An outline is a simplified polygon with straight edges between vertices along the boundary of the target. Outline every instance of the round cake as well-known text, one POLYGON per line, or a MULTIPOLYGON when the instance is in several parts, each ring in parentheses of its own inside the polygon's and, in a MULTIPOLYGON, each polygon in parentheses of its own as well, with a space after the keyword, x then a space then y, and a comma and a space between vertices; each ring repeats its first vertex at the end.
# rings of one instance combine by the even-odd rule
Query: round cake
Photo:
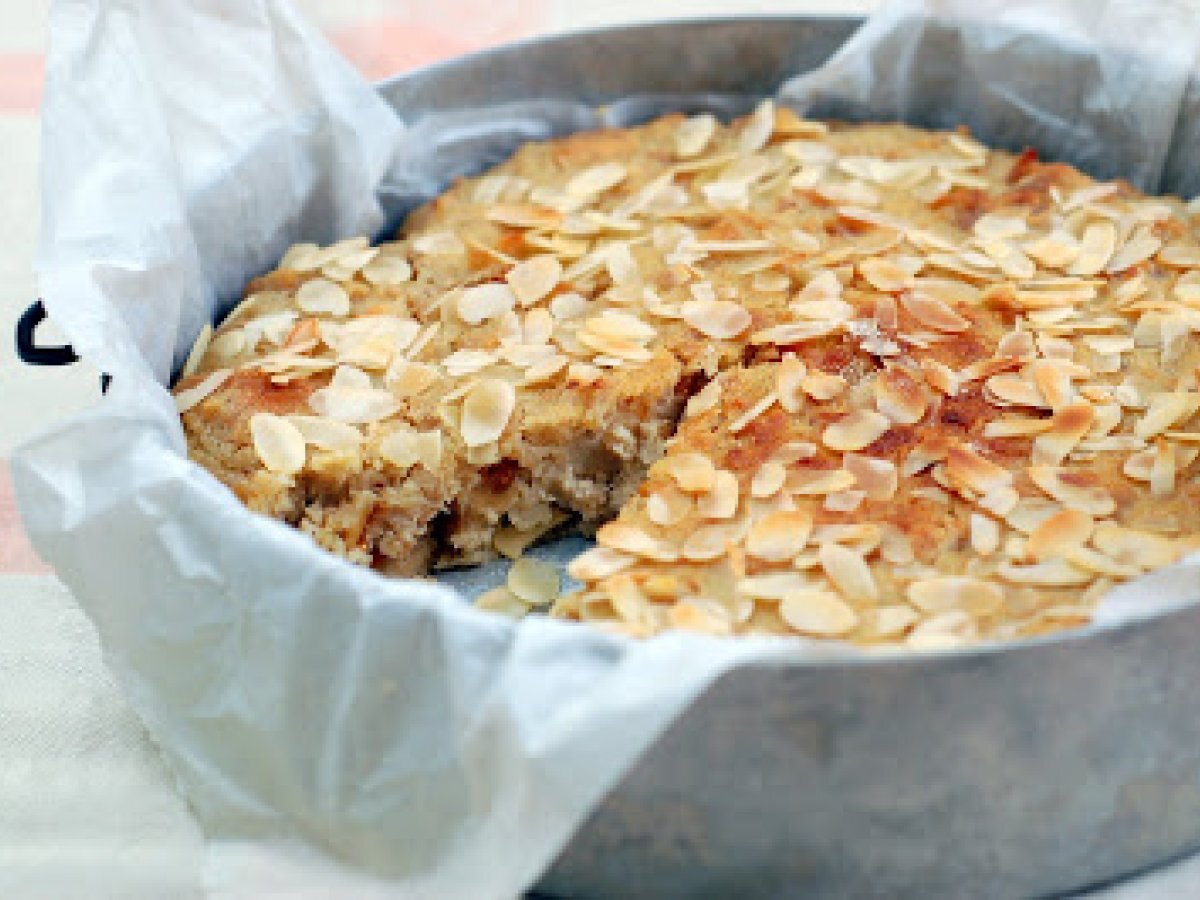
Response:
POLYGON ((1200 251, 1190 206, 1175 198, 1146 198, 1124 182, 1099 183, 1067 165, 985 148, 965 132, 934 133, 894 124, 853 125, 806 120, 767 101, 730 126, 709 115, 664 117, 648 124, 528 144, 484 176, 462 180, 410 217, 395 241, 371 247, 365 238, 294 246, 219 326, 200 335, 175 391, 191 454, 251 508, 297 526, 325 550, 404 577, 505 556, 516 559, 506 585, 481 596, 480 606, 514 614, 539 610, 644 637, 675 627, 721 634, 769 633, 925 648, 1033 635, 1082 624, 1110 586, 1172 562, 1199 544, 1200 488, 1196 481, 1200 294, 1200 251), (595 534, 597 544, 567 567, 582 587, 562 595, 557 571, 521 555, 534 542, 573 529, 595 534))

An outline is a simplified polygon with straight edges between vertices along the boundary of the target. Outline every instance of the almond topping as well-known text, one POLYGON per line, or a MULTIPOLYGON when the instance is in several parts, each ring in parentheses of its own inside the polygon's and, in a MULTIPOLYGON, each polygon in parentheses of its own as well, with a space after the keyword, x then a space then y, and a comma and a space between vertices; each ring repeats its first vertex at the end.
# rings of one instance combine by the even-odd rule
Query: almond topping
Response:
POLYGON ((996 552, 1000 545, 1000 527, 994 519, 973 511, 970 516, 970 542, 973 550, 982 556, 988 556, 996 552))
POLYGON ((1164 432, 1182 420, 1195 414, 1200 405, 1200 393, 1183 391, 1152 394, 1149 399, 1149 405, 1144 415, 1134 426, 1134 435, 1144 440, 1164 432))
POLYGON ((1102 271, 1108 263, 1115 248, 1117 235, 1115 226, 1109 220, 1090 223, 1083 233, 1078 254, 1074 262, 1067 271, 1072 275, 1094 275, 1102 271))
POLYGON ((854 476, 857 486, 864 491, 866 498, 875 501, 887 501, 894 497, 898 487, 898 472, 893 461, 846 453, 843 462, 844 469, 854 476))
POLYGON ((509 286, 521 306, 530 306, 550 294, 562 277, 563 269, 561 262, 555 256, 545 255, 532 257, 517 264, 505 276, 509 286))
POLYGON ((296 426, 283 417, 260 411, 250 417, 249 424, 253 447, 260 460, 267 469, 278 474, 291 475, 303 469, 306 461, 305 440, 296 426))
POLYGON ((873 384, 875 404, 878 411, 892 421, 901 424, 914 424, 922 419, 927 408, 927 399, 919 384, 905 372, 897 368, 888 368, 878 374, 873 384))
POLYGON ((1036 526, 1030 534, 1026 546, 1026 552, 1035 559, 1043 559, 1048 557, 1061 556, 1067 549, 1085 544, 1091 535, 1095 523, 1091 516, 1077 510, 1064 509, 1049 516, 1036 526))
POLYGON ((599 164, 583 171, 571 178, 566 185, 566 192, 570 195, 578 197, 589 197, 603 193, 625 180, 627 173, 627 169, 622 163, 613 161, 599 164))
POLYGON ((873 411, 861 409, 851 412, 841 419, 826 426, 822 433, 822 442, 830 449, 840 452, 861 450, 878 440, 890 427, 891 421, 885 416, 873 411))
POLYGON ((596 531, 596 541, 600 546, 663 562, 672 562, 679 556, 673 548, 634 525, 618 520, 607 522, 596 531))
POLYGON ((1109 492, 1099 485, 1087 483, 1091 480, 1088 473, 1051 466, 1028 466, 1027 472, 1031 480, 1048 495, 1070 509, 1079 511, 1095 517, 1102 517, 1112 514, 1115 510, 1115 503, 1109 492))
POLYGON ((751 496, 759 499, 772 497, 783 487, 787 474, 786 470, 781 463, 774 461, 768 461, 762 465, 752 478, 750 489, 751 496))
POLYGON ((519 600, 531 606, 539 606, 549 604, 558 595, 560 588, 560 579, 558 571, 551 564, 527 557, 522 557, 514 562, 509 570, 507 578, 507 587, 519 600))
POLYGON ((742 527, 740 523, 702 524, 686 538, 681 551, 683 558, 693 561, 707 561, 716 559, 727 554, 729 545, 741 537, 742 527))
POLYGON ((581 581, 597 581, 608 577, 633 565, 637 557, 605 546, 595 546, 577 556, 568 563, 567 571, 571 578, 581 581))
POLYGON ((720 340, 731 339, 744 332, 751 324, 751 316, 745 308, 736 302, 723 300, 689 301, 682 304, 682 316, 684 321, 693 328, 708 337, 720 340))
POLYGON ((848 548, 836 543, 825 543, 820 547, 818 555, 821 566, 826 575, 842 595, 852 600, 877 601, 879 596, 878 588, 867 564, 861 555, 848 548))
POLYGON ((776 380, 776 392, 779 398, 780 405, 787 413, 798 413, 804 404, 804 393, 802 389, 802 383, 808 373, 804 362, 795 356, 787 356, 779 363, 776 380))
POLYGON ((233 373, 231 369, 221 369, 211 372, 196 384, 188 388, 178 391, 174 398, 176 409, 181 414, 196 406, 217 391, 229 378, 233 373))
POLYGON ((681 490, 691 493, 703 493, 712 489, 716 478, 716 470, 711 461, 703 454, 691 452, 667 456, 655 463, 651 470, 651 475, 660 475, 673 478, 681 490))
POLYGON ((498 440, 508 424, 516 405, 516 392, 512 385, 505 381, 494 379, 482 379, 466 394, 463 402, 460 433, 467 447, 478 447, 498 440))
POLYGON ((323 278, 316 278, 302 284, 296 294, 296 304, 302 311, 312 314, 319 314, 323 313, 335 316, 346 316, 350 311, 350 299, 346 291, 341 285, 323 278))
POLYGON ((784 621, 798 632, 822 637, 833 637, 847 634, 857 626, 859 618, 855 610, 832 592, 812 589, 804 589, 787 594, 780 602, 779 612, 784 621))
POLYGON ((678 157, 686 159, 695 157, 702 153, 712 139, 716 131, 718 124, 716 117, 708 113, 704 113, 684 120, 677 128, 675 136, 675 152, 678 157))
POLYGON ((812 516, 808 512, 797 510, 793 511, 779 511, 767 514, 754 523, 747 533, 745 543, 747 554, 769 562, 784 562, 791 559, 802 550, 812 529, 812 516))
POLYGON ((969 320, 965 319, 944 303, 919 291, 910 291, 901 295, 901 304, 908 313, 922 325, 936 331, 954 333, 967 330, 970 326, 969 320))
POLYGON ((906 596, 913 605, 927 614, 936 614, 954 610, 963 610, 977 618, 988 616, 1000 609, 1004 602, 1004 592, 998 585, 970 577, 939 577, 914 581, 906 588, 906 596))
POLYGON ((716 470, 711 490, 697 499, 696 510, 701 517, 708 519, 729 519, 735 515, 738 509, 740 488, 736 474, 725 470, 716 470))
POLYGON ((494 283, 486 283, 464 289, 458 299, 456 306, 459 318, 468 324, 477 325, 485 321, 496 317, 514 308, 516 301, 516 297, 511 287, 506 284, 494 283))
POLYGON ((1050 422, 1050 430, 1035 437, 1031 461, 1039 465, 1058 465, 1062 463, 1091 428, 1095 415, 1092 405, 1085 403, 1077 403, 1061 407, 1055 412, 1050 422))
POLYGON ((691 497, 681 492, 672 485, 666 485, 647 497, 645 507, 647 517, 655 524, 666 527, 674 525, 686 516, 693 508, 693 503, 691 497))

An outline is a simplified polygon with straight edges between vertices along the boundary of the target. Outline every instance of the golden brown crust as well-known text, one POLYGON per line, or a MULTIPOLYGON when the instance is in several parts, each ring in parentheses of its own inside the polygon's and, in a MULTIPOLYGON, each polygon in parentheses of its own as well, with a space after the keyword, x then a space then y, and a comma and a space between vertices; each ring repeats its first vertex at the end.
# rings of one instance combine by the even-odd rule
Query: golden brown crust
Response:
MULTIPOLYGON (((931 133, 896 125, 824 125, 765 105, 728 128, 707 117, 667 116, 640 128, 594 132, 526 146, 484 177, 463 180, 412 216, 397 241, 370 249, 364 240, 292 248, 278 270, 252 282, 246 304, 198 347, 177 392, 192 453, 252 508, 295 523, 324 547, 398 575, 513 554, 571 517, 598 530, 599 547, 571 564, 584 589, 557 600, 551 612, 642 635, 677 626, 723 633, 780 632, 861 642, 930 646, 1033 634, 1082 623, 1106 586, 1169 562, 1194 543, 1200 497, 1190 469, 1199 451, 1196 328, 1200 322, 1200 252, 1189 209, 1173 198, 1146 199, 1124 183, 1098 184, 1070 167, 983 148, 963 133, 931 133)), ((483 605, 512 612, 545 602, 547 575, 527 566, 483 605)))

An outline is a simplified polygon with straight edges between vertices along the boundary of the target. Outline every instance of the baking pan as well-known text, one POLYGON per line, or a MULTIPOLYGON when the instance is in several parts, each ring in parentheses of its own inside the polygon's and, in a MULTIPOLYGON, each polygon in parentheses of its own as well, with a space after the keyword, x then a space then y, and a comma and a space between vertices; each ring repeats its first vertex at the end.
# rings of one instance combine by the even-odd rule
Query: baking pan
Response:
MULTIPOLYGON (((539 892, 562 897, 994 897, 1047 895, 1099 883, 1179 855, 1200 841, 1200 609, 1195 603, 1144 621, 1083 630, 1002 647, 845 660, 806 659, 737 669, 716 682, 642 758, 579 830, 538 885, 539 892)), ((525 99, 564 98, 606 105, 631 95, 729 95, 733 104, 773 92, 783 79, 822 63, 860 24, 853 18, 776 17, 647 25, 545 38, 491 50, 388 80, 379 91, 414 128, 426 117, 525 99)), ((1189 89, 1180 134, 1200 125, 1195 83, 1189 89)), ((492 144, 461 168, 478 171, 512 148, 492 144)), ((33 309, 18 333, 24 356, 36 355, 33 309)), ((386 200, 396 221, 416 200, 400 191, 386 200)), ((36 361, 69 363, 69 350, 36 361)))

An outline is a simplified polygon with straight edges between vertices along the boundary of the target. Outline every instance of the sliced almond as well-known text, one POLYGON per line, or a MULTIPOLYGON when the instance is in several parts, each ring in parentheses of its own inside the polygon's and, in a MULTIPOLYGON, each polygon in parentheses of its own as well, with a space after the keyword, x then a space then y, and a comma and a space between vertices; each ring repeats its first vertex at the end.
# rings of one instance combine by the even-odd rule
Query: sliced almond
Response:
POLYGON ((668 484, 649 495, 646 499, 645 507, 647 518, 656 525, 667 527, 674 525, 684 518, 694 507, 692 498, 680 491, 672 485, 668 484))
POLYGON ((675 151, 677 156, 684 159, 689 159, 700 155, 710 143, 718 128, 718 120, 711 114, 705 113, 685 119, 677 128, 675 134, 675 151))
POLYGON ((900 424, 914 424, 922 419, 926 411, 928 403, 926 396, 919 383, 912 377, 899 368, 888 368, 879 373, 874 380, 873 387, 876 409, 890 420, 900 424))
POLYGON ((479 447, 496 441, 503 433, 509 422, 516 405, 516 392, 512 385, 499 379, 482 379, 466 393, 463 403, 460 430, 464 443, 469 447, 479 447))
POLYGON ((717 469, 715 473, 711 490, 699 497, 696 503, 696 512, 705 519, 728 519, 733 517, 738 510, 740 488, 737 477, 730 471, 717 469))
POLYGON ((826 543, 819 548, 818 556, 822 569, 841 594, 852 600, 875 601, 879 599, 879 591, 869 567, 862 555, 840 544, 826 543))
POLYGON ((1179 557, 1180 551, 1170 539, 1153 533, 1120 526, 1110 522, 1102 522, 1097 524, 1092 536, 1092 542, 1101 552, 1117 561, 1133 565, 1145 570, 1160 568, 1174 563, 1179 557))
POLYGON ((566 192, 570 195, 578 197, 591 197, 602 193, 614 187, 624 181, 628 174, 626 166, 619 162, 611 161, 593 166, 573 176, 566 184, 566 192))
POLYGON ((834 637, 844 635, 852 631, 859 624, 859 617, 852 607, 832 592, 814 589, 805 589, 790 593, 781 600, 779 610, 781 616, 785 622, 799 633, 823 637, 834 637))
POLYGON ((213 394, 228 380, 233 373, 232 369, 220 369, 209 373, 195 385, 179 391, 175 394, 174 400, 177 412, 181 414, 194 407, 213 394))
POLYGON ((999 549, 1001 536, 999 524, 993 519, 980 513, 972 512, 969 519, 970 543, 973 550, 981 556, 988 556, 994 553, 999 549))
POLYGON ((857 487, 863 490, 866 498, 876 501, 888 501, 894 497, 898 487, 899 479, 897 468, 892 461, 853 454, 845 454, 842 467, 854 477, 857 487))
POLYGON ((507 575, 507 587, 518 599, 530 606, 540 606, 548 604, 557 597, 561 584, 558 571, 548 563, 527 557, 522 557, 514 562, 507 575))
POLYGON ((613 520, 600 527, 596 533, 596 540, 600 546, 646 558, 663 562, 671 562, 678 558, 677 552, 663 541, 653 536, 640 527, 621 520, 613 520))
POLYGON ((712 301, 689 301, 682 304, 682 317, 685 322, 697 331, 708 337, 720 340, 731 339, 746 331, 752 320, 748 310, 734 301, 714 300, 712 301))
POLYGON ((1081 239, 1079 252, 1074 262, 1068 269, 1068 274, 1085 276, 1098 274, 1107 266, 1116 246, 1117 231, 1112 222, 1105 220, 1089 224, 1085 229, 1081 239))
POLYGON ((755 473, 751 481, 750 490, 751 496, 759 499, 772 497, 782 489, 787 476, 787 472, 784 466, 776 461, 767 461, 755 473))
POLYGON ((1052 558, 1041 562, 1028 565, 1021 565, 1004 561, 997 566, 997 575, 1004 580, 1016 584, 1025 584, 1049 587, 1060 587, 1086 585, 1096 577, 1093 573, 1078 567, 1060 558, 1052 558))
POLYGON ((794 356, 784 357, 779 364, 776 376, 776 392, 779 398, 780 405, 785 411, 793 414, 799 412, 804 404, 804 392, 801 385, 807 374, 807 370, 803 361, 794 356))
POLYGON ((350 311, 350 298, 344 287, 325 278, 316 278, 302 284, 296 294, 296 304, 302 311, 312 314, 328 314, 334 316, 346 316, 350 311))
POLYGON ((750 555, 768 562, 784 562, 790 560, 804 548, 812 529, 812 514, 806 511, 796 510, 792 511, 778 511, 765 515, 752 525, 746 535, 745 544, 746 550, 750 555))
POLYGON ((1144 415, 1134 426, 1134 434, 1139 438, 1146 440, 1165 431, 1183 420, 1192 417, 1200 407, 1200 392, 1176 391, 1153 394, 1149 397, 1149 405, 1144 415))
POLYGON ((1115 511, 1115 502, 1109 492, 1100 485, 1092 483, 1087 473, 1055 466, 1029 466, 1026 471, 1031 480, 1048 495, 1068 508, 1096 517, 1108 516, 1115 511))
POLYGON ((306 461, 305 440, 297 427, 282 416, 260 411, 251 416, 249 422, 252 444, 259 459, 268 470, 279 474, 290 475, 302 470, 306 461))
POLYGON ((463 289, 456 302, 456 310, 460 319, 467 324, 477 325, 485 321, 499 316, 513 309, 516 304, 516 297, 512 288, 507 284, 495 283, 487 283, 463 289))
POLYGON ((316 416, 290 415, 288 419, 300 432, 306 442, 321 449, 342 452, 352 452, 357 450, 363 442, 363 435, 359 428, 349 424, 316 416))
POLYGON ((1090 537, 1095 523, 1090 515, 1073 509, 1064 509, 1049 516, 1036 526, 1030 533, 1026 546, 1027 553, 1035 559, 1043 559, 1063 555, 1067 549, 1084 545, 1090 537))
POLYGON ((683 558, 693 561, 710 561, 726 555, 730 545, 741 537, 742 527, 740 523, 713 523, 699 526, 687 537, 681 549, 683 558))
POLYGON ((908 291, 901 295, 901 305, 921 325, 939 332, 955 333, 967 330, 970 326, 970 321, 961 316, 950 307, 939 300, 918 291, 908 291))
POLYGON ((1049 429, 1035 438, 1033 446, 1032 461, 1039 465, 1060 465, 1090 430, 1096 416, 1091 405, 1087 403, 1075 403, 1058 408, 1051 419, 1049 429))
POLYGON ((598 546, 589 549, 577 556, 568 563, 567 572, 571 577, 579 581, 597 581, 608 577, 633 565, 636 560, 636 555, 623 552, 610 547, 598 546))
POLYGON ((955 610, 962 610, 977 618, 989 616, 998 611, 1004 604, 1004 591, 999 585, 971 577, 949 576, 917 580, 906 587, 906 596, 913 605, 927 614, 937 614, 955 610))
POLYGON ((716 470, 712 462, 702 454, 694 452, 672 454, 658 461, 651 469, 651 474, 673 478, 681 490, 691 493, 703 493, 712 489, 716 478, 716 470))
POLYGON ((523 261, 512 267, 505 277, 520 306, 529 306, 536 303, 551 293, 562 277, 563 269, 561 262, 555 257, 550 255, 538 255, 523 261))
POLYGON ((822 441, 827 448, 840 452, 845 452, 862 450, 877 440, 887 432, 892 421, 887 417, 871 410, 860 409, 853 411, 841 419, 826 426, 822 433, 822 441))

